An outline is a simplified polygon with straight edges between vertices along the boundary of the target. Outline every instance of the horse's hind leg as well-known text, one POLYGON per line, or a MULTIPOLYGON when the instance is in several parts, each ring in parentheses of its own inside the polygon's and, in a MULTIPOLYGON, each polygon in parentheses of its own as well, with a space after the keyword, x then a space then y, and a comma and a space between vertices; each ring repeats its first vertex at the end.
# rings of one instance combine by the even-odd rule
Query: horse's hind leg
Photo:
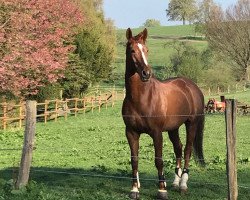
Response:
POLYGON ((168 132, 169 138, 173 145, 176 158, 176 162, 175 175, 174 182, 173 180, 172 186, 177 189, 178 189, 180 184, 182 172, 181 166, 182 156, 182 144, 179 137, 179 129, 175 129, 177 130, 169 131, 168 132))
POLYGON ((187 185, 189 170, 189 163, 192 151, 193 144, 195 136, 197 129, 197 125, 198 125, 196 120, 191 121, 193 122, 188 121, 185 123, 186 127, 186 143, 184 151, 184 161, 185 159, 184 167, 182 173, 180 186, 181 192, 186 192, 188 188, 187 185))
POLYGON ((131 153, 131 157, 132 175, 132 189, 129 196, 132 199, 139 199, 139 192, 140 184, 138 170, 138 156, 139 142, 140 134, 137 133, 133 131, 126 129, 126 136, 130 147, 131 153))

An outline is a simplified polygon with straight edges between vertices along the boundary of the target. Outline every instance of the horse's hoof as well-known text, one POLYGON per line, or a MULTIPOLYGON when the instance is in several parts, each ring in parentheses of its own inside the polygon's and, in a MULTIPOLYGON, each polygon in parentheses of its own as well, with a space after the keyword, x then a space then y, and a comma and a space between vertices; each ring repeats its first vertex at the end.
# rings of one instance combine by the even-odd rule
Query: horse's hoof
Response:
POLYGON ((175 190, 179 190, 180 189, 179 185, 175 184, 172 184, 172 188, 175 190))
POLYGON ((188 188, 186 187, 180 187, 180 193, 183 195, 187 194, 188 190, 188 188))
POLYGON ((166 190, 159 190, 157 194, 157 200, 167 200, 168 198, 168 194, 166 190))
POLYGON ((139 192, 131 191, 129 195, 129 198, 132 199, 136 200, 139 199, 139 192))

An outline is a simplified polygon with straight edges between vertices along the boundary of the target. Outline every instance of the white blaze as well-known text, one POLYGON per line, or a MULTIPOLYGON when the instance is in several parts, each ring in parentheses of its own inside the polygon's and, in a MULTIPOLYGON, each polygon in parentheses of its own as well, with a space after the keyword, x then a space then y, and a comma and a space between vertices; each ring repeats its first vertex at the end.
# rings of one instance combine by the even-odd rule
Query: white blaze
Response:
POLYGON ((146 66, 147 64, 148 66, 148 63, 145 55, 143 51, 143 45, 139 43, 137 45, 139 48, 142 54, 143 60, 146 66))

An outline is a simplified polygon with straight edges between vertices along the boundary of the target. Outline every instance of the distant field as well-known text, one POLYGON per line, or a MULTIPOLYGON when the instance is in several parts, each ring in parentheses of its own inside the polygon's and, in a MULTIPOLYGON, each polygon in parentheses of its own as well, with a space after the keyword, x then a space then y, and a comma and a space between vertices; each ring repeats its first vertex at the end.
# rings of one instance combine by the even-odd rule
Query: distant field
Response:
MULTIPOLYGON (((147 28, 151 36, 153 35, 162 36, 180 36, 195 35, 194 26, 192 25, 180 25, 178 26, 169 26, 151 27, 147 28)), ((132 31, 136 34, 143 30, 145 28, 143 27, 139 28, 132 29, 132 31)), ((118 32, 116 33, 121 34, 123 33, 127 30, 125 29, 121 29, 116 31, 118 32)))

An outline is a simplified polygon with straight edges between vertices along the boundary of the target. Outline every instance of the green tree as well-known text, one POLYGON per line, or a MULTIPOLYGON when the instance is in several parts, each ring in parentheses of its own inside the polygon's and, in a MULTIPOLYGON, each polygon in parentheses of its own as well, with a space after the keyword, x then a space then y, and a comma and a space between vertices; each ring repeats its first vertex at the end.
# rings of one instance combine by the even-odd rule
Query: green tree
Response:
POLYGON ((65 72, 65 77, 60 81, 64 89, 64 97, 78 96, 86 91, 89 86, 104 80, 108 79, 112 72, 112 62, 114 58, 116 41, 115 31, 113 21, 109 19, 105 20, 102 9, 102 0, 81 0, 83 9, 85 13, 86 17, 86 21, 85 25, 81 31, 77 36, 75 40, 76 49, 74 53, 70 55, 70 61, 68 66, 65 72))
POLYGON ((185 42, 175 41, 172 42, 168 43, 167 42, 166 46, 171 47, 175 50, 175 53, 171 56, 170 60, 173 71, 177 76, 182 76, 187 77, 191 79, 195 82, 197 83, 199 80, 202 70, 204 66, 202 62, 202 54, 197 50, 185 42))
POLYGON ((194 0, 170 0, 169 5, 168 3, 168 8, 166 9, 167 15, 168 16, 170 21, 177 21, 181 20, 183 23, 184 26, 187 20, 191 22, 192 21, 195 19, 197 11, 196 1, 194 0))
POLYGON ((223 62, 215 61, 211 67, 210 65, 210 68, 203 70, 201 75, 202 85, 206 88, 208 89, 209 87, 212 91, 216 91, 218 86, 221 90, 226 91, 229 85, 233 85, 236 81, 233 75, 233 73, 231 69, 226 65, 223 62))
POLYGON ((148 27, 156 27, 161 25, 159 20, 153 19, 147 19, 145 23, 144 22, 143 26, 148 27))

